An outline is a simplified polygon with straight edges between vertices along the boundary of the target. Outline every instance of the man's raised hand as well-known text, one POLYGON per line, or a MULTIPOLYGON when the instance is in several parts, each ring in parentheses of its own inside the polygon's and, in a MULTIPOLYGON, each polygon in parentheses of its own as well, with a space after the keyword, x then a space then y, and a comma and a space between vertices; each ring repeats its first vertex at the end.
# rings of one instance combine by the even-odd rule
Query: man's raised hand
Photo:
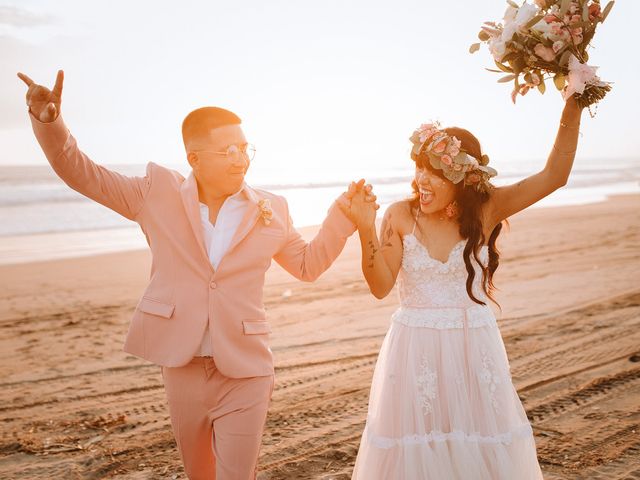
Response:
POLYGON ((353 223, 359 228, 364 228, 372 225, 375 220, 376 210, 380 208, 376 202, 377 198, 373 193, 371 184, 365 184, 365 179, 356 182, 351 182, 347 190, 343 195, 344 200, 338 202, 338 206, 353 223))
POLYGON ((61 108, 61 102, 64 74, 63 70, 59 70, 57 74, 56 81, 52 91, 47 88, 33 82, 33 80, 23 73, 17 73, 18 77, 29 87, 26 94, 26 102, 31 113, 39 120, 46 123, 54 121, 59 115, 61 108))

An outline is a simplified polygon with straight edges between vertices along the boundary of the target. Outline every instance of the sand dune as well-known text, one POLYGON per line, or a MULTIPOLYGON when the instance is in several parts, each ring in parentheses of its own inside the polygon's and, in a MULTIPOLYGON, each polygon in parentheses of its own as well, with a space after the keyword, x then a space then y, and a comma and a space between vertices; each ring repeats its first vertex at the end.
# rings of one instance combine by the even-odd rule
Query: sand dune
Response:
MULTIPOLYGON (((497 296, 503 308, 499 323, 511 364, 511 374, 534 428, 540 462, 547 479, 640 479, 640 197, 627 196, 588 206, 530 210, 512 218, 510 232, 501 239, 502 260, 496 280, 501 290, 497 296)), ((185 478, 171 432, 159 367, 122 353, 122 343, 132 311, 148 277, 149 255, 145 252, 125 252, 98 256, 0 267, 0 352, 1 392, 0 477, 8 479, 96 478, 146 479, 185 478)), ((275 265, 269 274, 264 296, 273 330, 272 345, 276 359, 276 385, 267 422, 260 460, 260 479, 349 479, 364 424, 371 376, 382 339, 396 304, 395 293, 380 302, 369 294, 359 272, 359 247, 354 237, 336 264, 314 284, 300 284, 275 265)))

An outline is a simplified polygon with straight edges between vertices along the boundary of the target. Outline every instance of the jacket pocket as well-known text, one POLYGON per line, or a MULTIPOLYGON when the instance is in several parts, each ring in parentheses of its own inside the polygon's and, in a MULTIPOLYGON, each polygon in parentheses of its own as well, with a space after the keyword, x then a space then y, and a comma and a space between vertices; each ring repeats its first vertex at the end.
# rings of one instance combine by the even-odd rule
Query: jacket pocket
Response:
POLYGON ((150 314, 155 315, 166 318, 170 318, 174 311, 175 305, 169 304, 164 303, 157 300, 146 297, 142 297, 139 303, 137 308, 141 311, 150 314))
POLYGON ((262 334, 266 334, 271 333, 271 329, 269 323, 266 321, 243 321, 243 329, 245 335, 262 334))

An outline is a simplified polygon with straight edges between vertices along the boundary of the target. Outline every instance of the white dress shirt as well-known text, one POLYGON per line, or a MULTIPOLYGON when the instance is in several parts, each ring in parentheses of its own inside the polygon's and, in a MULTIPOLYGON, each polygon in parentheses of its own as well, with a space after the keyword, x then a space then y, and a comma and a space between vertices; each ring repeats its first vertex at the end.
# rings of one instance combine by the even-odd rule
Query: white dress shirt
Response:
MULTIPOLYGON (((241 190, 227 198, 221 207, 217 217, 215 225, 211 224, 209 217, 209 209, 207 205, 200 202, 200 211, 204 243, 212 266, 216 269, 229 247, 234 235, 244 216, 249 201, 244 193, 244 185, 241 190)), ((213 356, 213 349, 211 343, 210 332, 207 324, 197 356, 213 356)))

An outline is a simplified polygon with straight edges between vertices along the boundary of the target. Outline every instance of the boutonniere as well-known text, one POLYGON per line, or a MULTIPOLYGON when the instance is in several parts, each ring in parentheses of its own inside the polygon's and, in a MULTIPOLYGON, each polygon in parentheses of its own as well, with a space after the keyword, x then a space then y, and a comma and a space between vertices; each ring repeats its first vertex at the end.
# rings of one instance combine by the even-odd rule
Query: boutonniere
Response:
POLYGON ((258 206, 260 210, 260 214, 263 221, 267 227, 271 222, 273 214, 271 207, 270 200, 268 199, 260 199, 258 202, 258 206))

